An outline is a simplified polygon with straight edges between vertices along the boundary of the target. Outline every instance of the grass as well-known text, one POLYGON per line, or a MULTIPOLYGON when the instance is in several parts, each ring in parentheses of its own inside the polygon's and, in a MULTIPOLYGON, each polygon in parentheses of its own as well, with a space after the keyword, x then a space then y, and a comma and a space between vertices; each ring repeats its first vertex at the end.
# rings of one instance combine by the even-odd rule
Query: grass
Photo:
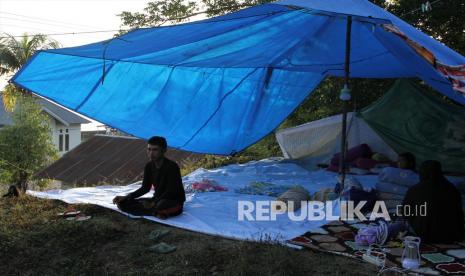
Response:
POLYGON ((67 221, 55 215, 65 210, 68 204, 58 201, 40 199, 28 196, 18 198, 0 199, 0 261, 0 275, 174 275, 305 275, 309 274, 324 275, 372 275, 376 273, 373 266, 352 259, 269 244, 231 240, 192 232, 166 226, 140 219, 131 219, 119 213, 93 205, 77 205, 78 209, 92 216, 90 220, 82 222, 67 221), (170 233, 161 240, 178 248, 175 252, 164 255, 149 252, 147 248, 155 243, 148 239, 149 232, 156 229, 169 229, 170 233))

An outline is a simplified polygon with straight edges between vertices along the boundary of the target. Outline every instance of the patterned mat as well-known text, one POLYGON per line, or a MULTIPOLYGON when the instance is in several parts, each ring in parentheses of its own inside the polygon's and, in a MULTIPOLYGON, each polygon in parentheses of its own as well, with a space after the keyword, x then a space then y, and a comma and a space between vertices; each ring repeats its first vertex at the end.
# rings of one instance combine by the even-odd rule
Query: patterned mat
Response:
MULTIPOLYGON (((368 247, 357 245, 354 241, 354 237, 360 228, 368 226, 370 224, 360 222, 350 223, 338 221, 334 221, 322 227, 325 230, 316 232, 308 232, 300 236, 294 238, 288 241, 289 243, 306 247, 318 251, 341 255, 361 260, 368 247)), ((420 273, 434 275, 444 274, 461 275, 465 274, 465 242, 453 244, 426 244, 422 243, 420 247, 421 263, 420 269, 413 271, 420 273)), ((383 248, 386 253, 386 268, 397 268, 402 269, 401 258, 403 252, 402 241, 398 240, 393 240, 386 244, 383 248)))

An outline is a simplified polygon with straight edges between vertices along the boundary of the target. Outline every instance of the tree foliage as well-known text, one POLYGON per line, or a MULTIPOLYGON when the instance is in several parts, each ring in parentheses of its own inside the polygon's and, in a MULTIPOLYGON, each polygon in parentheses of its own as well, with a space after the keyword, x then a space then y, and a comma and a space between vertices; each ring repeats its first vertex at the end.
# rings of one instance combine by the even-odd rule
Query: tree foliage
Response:
MULTIPOLYGON (((3 34, 4 38, 0 38, 0 76, 5 76, 9 78, 13 74, 31 57, 37 50, 55 48, 57 48, 61 45, 56 41, 51 39, 44 35, 39 34, 31 36, 28 36, 26 32, 22 37, 18 38, 8 34, 3 34)), ((6 110, 11 112, 14 109, 16 101, 16 97, 20 94, 24 93, 24 91, 10 84, 9 84, 2 93, 3 102, 6 110)))
POLYGON ((19 95, 17 104, 13 114, 13 125, 4 127, 0 132, 0 172, 2 183, 15 183, 24 192, 27 188, 28 181, 35 172, 47 165, 57 157, 57 151, 51 139, 51 130, 48 123, 48 117, 42 111, 40 107, 35 101, 35 97, 24 95, 19 95))
MULTIPOLYGON (((13 126, 4 126, 0 132, 0 181, 4 183, 15 183, 19 189, 23 192, 27 189, 27 185, 29 180, 36 171, 46 165, 50 161, 56 158, 57 154, 56 150, 52 142, 52 138, 47 116, 43 113, 40 106, 30 94, 12 84, 8 84, 2 92, 2 98, 4 106, 7 111, 13 112, 13 126)), ((4 34, 5 37, 0 39, 0 75, 10 77, 24 64, 30 59, 37 50, 55 48, 60 47, 59 43, 41 34, 30 36, 26 34, 18 38, 8 34, 4 34)))
POLYGON ((234 0, 210 0, 194 1, 172 0, 166 1, 157 1, 149 2, 143 12, 134 12, 134 13, 125 11, 120 14, 119 15, 122 21, 122 29, 128 28, 131 29, 138 28, 159 26, 165 24, 172 24, 184 22, 196 16, 211 17, 221 15, 239 10, 243 8, 265 3, 273 1, 267 0, 246 0, 242 1, 234 0))

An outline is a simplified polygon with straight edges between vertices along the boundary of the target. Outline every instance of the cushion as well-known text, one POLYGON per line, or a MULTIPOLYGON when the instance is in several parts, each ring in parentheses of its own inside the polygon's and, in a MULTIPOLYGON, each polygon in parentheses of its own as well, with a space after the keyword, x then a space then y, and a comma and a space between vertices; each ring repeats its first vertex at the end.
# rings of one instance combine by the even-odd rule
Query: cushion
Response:
POLYGON ((367 158, 363 158, 363 157, 361 158, 357 158, 355 162, 357 168, 363 169, 365 170, 369 170, 373 168, 377 165, 378 162, 375 160, 367 158))
MULTIPOLYGON (((286 191, 277 198, 277 201, 280 201, 285 203, 288 211, 292 212, 297 210, 300 209, 302 200, 303 201, 309 201, 310 199, 310 195, 309 193, 304 187, 300 186, 295 186, 286 191), (293 202, 293 208, 290 204, 288 203, 293 202)), ((271 205, 271 209, 280 212, 285 211, 280 209, 278 204, 274 201, 271 205)))
POLYGON ((339 172, 339 166, 334 164, 330 164, 327 169, 328 171, 335 172, 339 172))
MULTIPOLYGON (((347 152, 346 161, 349 162, 355 161, 358 158, 363 158, 361 157, 369 158, 372 156, 372 152, 370 148, 367 144, 362 144, 348 150, 347 152)), ((339 163, 340 157, 340 153, 336 153, 331 160, 331 164, 338 165, 339 163)))

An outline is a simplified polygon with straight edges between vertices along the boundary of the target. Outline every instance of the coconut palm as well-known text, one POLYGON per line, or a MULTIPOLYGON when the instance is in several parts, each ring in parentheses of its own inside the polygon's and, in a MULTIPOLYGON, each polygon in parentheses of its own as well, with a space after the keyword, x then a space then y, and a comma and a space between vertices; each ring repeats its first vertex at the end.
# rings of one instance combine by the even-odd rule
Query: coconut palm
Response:
MULTIPOLYGON (((17 39, 16 37, 8 34, 3 34, 0 40, 0 76, 6 76, 8 79, 38 50, 41 50, 60 47, 60 44, 56 41, 47 37, 46 35, 38 34, 30 36, 26 33, 17 39)), ((8 84, 2 94, 5 109, 11 111, 14 109, 16 103, 17 93, 21 93, 21 90, 15 87, 11 84, 8 84)))

